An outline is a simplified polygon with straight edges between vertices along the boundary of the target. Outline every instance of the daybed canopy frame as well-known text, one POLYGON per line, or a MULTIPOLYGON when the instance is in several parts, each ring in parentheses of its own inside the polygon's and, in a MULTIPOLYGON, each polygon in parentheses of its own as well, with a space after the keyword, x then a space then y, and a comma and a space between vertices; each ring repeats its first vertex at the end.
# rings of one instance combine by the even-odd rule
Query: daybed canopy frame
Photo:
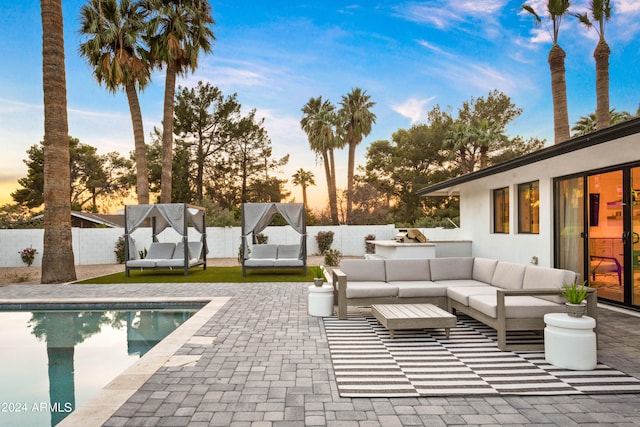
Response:
POLYGON ((306 246, 307 237, 306 230, 306 211, 303 203, 272 203, 242 203, 242 234, 241 239, 242 263, 243 275, 246 275, 246 268, 275 268, 279 269, 298 268, 302 268, 306 275, 306 259, 307 255, 306 246), (269 266, 251 267, 245 266, 245 262, 249 257, 249 252, 248 237, 251 236, 252 244, 256 244, 256 235, 263 231, 270 223, 278 212, 294 230, 300 234, 300 248, 298 259, 302 261, 302 265, 293 267, 281 266, 267 267, 269 266))
MULTIPOLYGON (((206 241, 206 212, 205 208, 184 203, 176 203, 172 204, 153 204, 125 205, 125 261, 136 259, 138 252, 131 234, 148 219, 151 219, 152 241, 158 243, 158 235, 168 227, 172 227, 181 237, 184 250, 184 276, 188 275, 189 268, 201 265, 206 269, 206 255, 208 251, 206 241), (198 256, 197 262, 191 264, 189 251, 188 232, 189 225, 193 226, 201 235, 202 250, 198 256)), ((142 267, 146 269, 166 269, 166 267, 142 267)), ((126 275, 128 278, 130 269, 125 262, 126 268, 126 275)))

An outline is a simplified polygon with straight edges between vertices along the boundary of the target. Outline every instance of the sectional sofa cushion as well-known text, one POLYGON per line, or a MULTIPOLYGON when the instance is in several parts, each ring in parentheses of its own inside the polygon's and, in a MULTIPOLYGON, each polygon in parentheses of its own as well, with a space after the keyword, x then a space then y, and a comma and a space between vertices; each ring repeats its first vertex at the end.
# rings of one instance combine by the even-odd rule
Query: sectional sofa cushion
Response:
POLYGON ((429 281, 406 281, 401 281, 389 282, 389 284, 396 286, 398 289, 398 297, 402 298, 421 297, 447 297, 447 287, 437 283, 429 281))
MULTIPOLYGON (((543 318, 544 314, 556 312, 565 312, 566 310, 563 305, 532 296, 505 296, 505 319, 516 318, 543 318)), ((495 294, 493 295, 473 295, 469 296, 469 307, 476 309, 484 314, 493 318, 497 318, 497 298, 495 294)))
POLYGON ((352 282, 365 281, 375 281, 386 282, 385 264, 385 260, 346 259, 341 261, 339 269, 347 275, 349 282, 347 289, 348 290, 352 282))
POLYGON ((525 265, 501 261, 497 263, 491 282, 492 285, 500 288, 509 289, 522 289, 522 283, 525 271, 525 265))
POLYGON ((394 297, 398 296, 398 287, 384 282, 372 281, 360 281, 358 282, 349 282, 346 291, 347 298, 365 298, 388 297, 394 297))
MULTIPOLYGON (((577 274, 573 271, 535 266, 531 265, 526 267, 523 283, 523 289, 537 289, 560 288, 566 284, 573 283, 577 278, 577 274)), ((538 296, 540 297, 553 302, 562 303, 566 300, 560 295, 554 296, 538 296)))
POLYGON ((498 261, 494 259, 480 258, 474 258, 472 276, 474 280, 490 284, 497 265, 498 261))
POLYGON ((436 258, 428 260, 430 263, 431 281, 445 280, 466 279, 472 279, 472 274, 474 258, 449 257, 451 258, 436 258))
POLYGON ((447 287, 447 295, 450 299, 458 302, 467 306, 469 305, 469 297, 473 295, 495 295, 497 292, 497 288, 489 285, 481 286, 478 285, 474 286, 467 286, 447 287))
POLYGON ((388 282, 405 281, 410 281, 431 280, 429 264, 429 259, 388 259, 383 262, 385 262, 386 280, 388 282))

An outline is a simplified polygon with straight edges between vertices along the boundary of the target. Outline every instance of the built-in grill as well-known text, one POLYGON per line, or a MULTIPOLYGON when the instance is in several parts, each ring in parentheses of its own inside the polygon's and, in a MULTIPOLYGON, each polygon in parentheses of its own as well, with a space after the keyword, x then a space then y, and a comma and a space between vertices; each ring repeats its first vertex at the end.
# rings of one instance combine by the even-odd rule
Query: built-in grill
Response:
POLYGON ((426 243, 428 239, 417 229, 412 228, 410 229, 400 229, 398 233, 394 238, 395 242, 406 243, 426 243))

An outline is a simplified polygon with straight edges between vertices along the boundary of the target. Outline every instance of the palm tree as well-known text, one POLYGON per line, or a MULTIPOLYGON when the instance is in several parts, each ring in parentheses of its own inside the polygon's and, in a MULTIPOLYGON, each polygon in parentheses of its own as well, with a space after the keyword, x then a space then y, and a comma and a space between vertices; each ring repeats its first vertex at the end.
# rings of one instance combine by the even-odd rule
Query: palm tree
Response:
POLYGON ((370 96, 366 95, 366 92, 356 86, 348 95, 342 97, 341 108, 338 114, 339 119, 347 143, 349 147, 346 207, 346 223, 350 223, 353 200, 353 192, 355 161, 355 153, 357 145, 360 144, 364 136, 368 136, 377 117, 370 110, 376 103, 370 101, 370 96))
MULTIPOLYGON (((554 142, 557 144, 565 141, 570 138, 568 115, 568 107, 566 93, 566 86, 564 61, 566 54, 558 43, 559 30, 562 19, 568 11, 570 4, 570 0, 548 0, 547 5, 547 9, 552 25, 551 35, 553 44, 548 56, 548 62, 550 66, 552 92, 554 115, 554 142)), ((543 21, 531 6, 525 4, 521 7, 529 13, 533 15, 537 24, 539 24, 543 21)))
POLYGON ((327 100, 323 101, 321 96, 317 98, 311 98, 302 109, 304 115, 300 123, 303 130, 307 134, 309 143, 311 148, 322 160, 324 164, 328 192, 331 217, 333 224, 339 224, 337 204, 337 193, 335 177, 335 170, 334 149, 342 147, 341 139, 336 136, 336 116, 335 107, 327 100))
POLYGON ((292 183, 295 185, 301 186, 302 190, 303 202, 306 208, 308 206, 307 199, 307 195, 306 190, 308 186, 316 185, 313 173, 309 171, 306 171, 300 167, 292 177, 293 178, 292 183))
POLYGON ((80 33, 88 38, 80 46, 80 52, 94 69, 94 76, 100 84, 104 84, 108 90, 115 93, 120 87, 125 89, 129 105, 134 135, 136 170, 136 192, 139 204, 149 204, 149 190, 148 173, 142 116, 136 88, 142 89, 148 83, 150 75, 150 67, 147 54, 142 47, 142 38, 144 34, 148 12, 137 1, 123 0, 118 4, 118 0, 91 0, 88 4, 81 7, 81 23, 80 33))
MULTIPOLYGON (((605 39, 605 23, 610 19, 612 10, 609 0, 591 0, 589 9, 594 21, 598 23, 596 30, 599 36, 599 40, 593 54, 596 65, 596 95, 597 99, 596 114, 597 120, 596 129, 602 129, 612 124, 609 112, 609 63, 610 49, 605 39)), ((574 15, 588 28, 593 27, 591 20, 589 18, 588 13, 574 15)))
POLYGON ((41 278, 43 283, 62 283, 76 280, 72 242, 70 192, 70 156, 69 151, 65 70, 64 55, 63 21, 61 0, 41 0, 43 77, 44 107, 44 205, 44 240, 41 278))
MULTIPOLYGON (((582 116, 574 125, 571 130, 574 132, 573 136, 581 136, 595 131, 598 129, 597 124, 597 113, 593 112, 586 116, 582 116)), ((614 125, 631 119, 635 116, 626 111, 618 112, 613 109, 611 109, 609 113, 610 121, 610 125, 614 125)))
POLYGON ((214 21, 211 14, 211 8, 207 0, 150 0, 152 16, 149 27, 149 44, 152 57, 160 67, 166 67, 164 102, 162 148, 161 203, 171 203, 172 184, 173 130, 176 76, 186 74, 188 70, 194 71, 197 67, 200 51, 207 53, 211 52, 213 42, 215 38, 210 26, 214 21))

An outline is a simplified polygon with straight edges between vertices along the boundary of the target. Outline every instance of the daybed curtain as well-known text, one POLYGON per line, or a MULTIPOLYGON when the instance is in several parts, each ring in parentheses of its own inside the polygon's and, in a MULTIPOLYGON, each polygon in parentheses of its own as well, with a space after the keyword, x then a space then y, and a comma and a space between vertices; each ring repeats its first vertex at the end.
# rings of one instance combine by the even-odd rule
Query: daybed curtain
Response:
MULTIPOLYGON (((305 214, 304 204, 300 203, 246 203, 242 205, 243 211, 243 226, 242 233, 244 258, 248 257, 248 252, 247 237, 251 234, 255 234, 259 233, 267 227, 271 222, 276 213, 280 213, 293 229, 301 235, 301 243, 303 243, 306 234, 305 223, 305 214)), ((301 257, 303 252, 301 248, 301 257)))

